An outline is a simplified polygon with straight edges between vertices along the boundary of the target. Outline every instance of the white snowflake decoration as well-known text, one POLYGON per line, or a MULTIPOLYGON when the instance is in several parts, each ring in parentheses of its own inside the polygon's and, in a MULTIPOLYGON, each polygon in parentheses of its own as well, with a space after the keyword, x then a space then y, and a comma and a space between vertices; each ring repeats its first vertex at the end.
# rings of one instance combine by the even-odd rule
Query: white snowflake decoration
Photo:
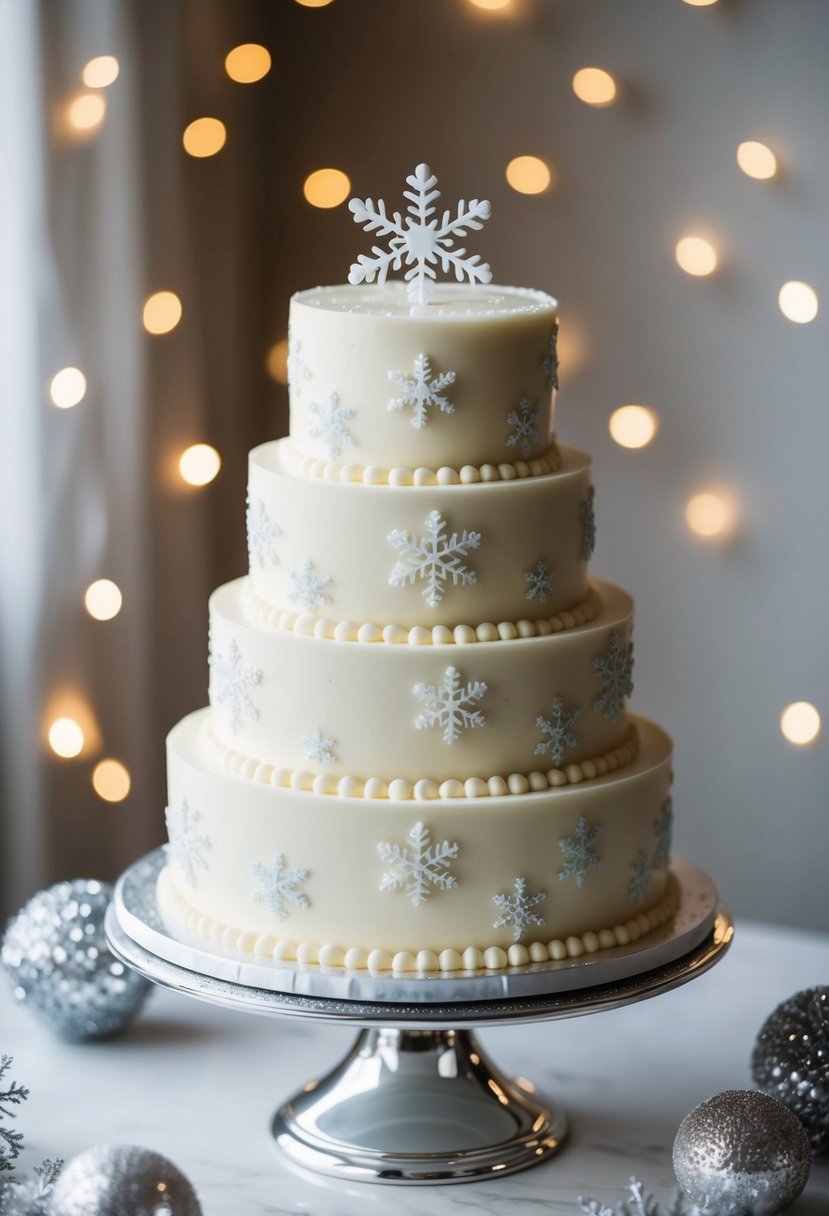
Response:
POLYGON ((633 667, 633 641, 626 647, 621 646, 618 633, 614 630, 610 635, 608 651, 593 660, 593 666, 600 678, 600 691, 593 703, 593 709, 602 711, 604 717, 609 720, 616 720, 623 711, 625 698, 631 696, 633 689, 632 671, 633 667))
POLYGON ((337 760, 334 750, 335 739, 323 735, 321 730, 318 726, 313 732, 302 737, 302 742, 308 750, 306 758, 323 763, 333 763, 337 760))
POLYGON ((594 849, 602 830, 600 824, 589 827, 587 819, 582 815, 578 821, 575 837, 560 838, 559 844, 563 857, 563 865, 557 876, 561 880, 574 877, 579 888, 583 885, 591 869, 600 867, 601 861, 594 849))
POLYGON ((644 847, 639 853, 636 858, 630 865, 631 878, 629 885, 629 896, 632 902, 638 905, 643 902, 651 885, 652 873, 652 864, 644 847))
POLYGON ((549 351, 542 357, 541 364, 542 369, 547 373, 547 391, 558 390, 559 386, 558 375, 559 362, 557 348, 557 344, 559 329, 558 323, 555 322, 551 330, 549 345, 549 351))
POLYGON ((383 285, 390 270, 398 271, 405 265, 409 299, 416 304, 424 304, 435 289, 438 264, 444 274, 454 273, 457 282, 488 283, 492 277, 489 265, 481 262, 479 255, 469 255, 465 248, 455 248, 455 237, 466 237, 468 230, 480 230, 491 211, 490 202, 483 200, 460 201, 454 219, 448 209, 437 220, 434 203, 441 193, 435 188, 437 179, 423 162, 406 180, 410 189, 404 191, 408 214, 404 219, 398 210, 388 216, 384 200, 352 199, 348 204, 354 220, 368 232, 376 232, 379 237, 388 237, 387 249, 372 245, 371 255, 360 254, 350 268, 349 283, 376 282, 383 285))
POLYGON ((238 644, 235 639, 231 639, 228 646, 227 656, 211 654, 208 661, 213 673, 212 694, 216 703, 226 708, 229 729, 234 733, 239 729, 243 717, 253 721, 257 720, 259 715, 258 710, 251 700, 247 692, 247 688, 259 685, 262 679, 262 669, 243 662, 238 644))
POLYGON ((615 1207, 610 1207, 597 1201, 579 1196, 578 1203, 585 1216, 701 1216, 699 1209, 684 1197, 681 1191, 676 1191, 669 1206, 664 1207, 657 1202, 652 1194, 645 1192, 643 1184, 634 1177, 630 1177, 628 1185, 628 1197, 616 1203, 615 1207))
POLYGON ((402 846, 388 842, 378 843, 377 848, 379 857, 391 867, 381 876, 380 891, 403 890, 412 905, 416 907, 424 903, 431 893, 433 888, 444 891, 457 886, 457 879, 450 871, 451 862, 457 858, 459 847, 456 842, 451 843, 446 840, 439 844, 432 845, 430 831, 422 822, 417 822, 408 834, 409 844, 402 846))
POLYGON ((281 529, 272 520, 268 513, 263 499, 259 496, 254 503, 248 500, 246 517, 249 560, 249 566, 271 564, 278 564, 279 559, 275 541, 281 534, 281 529))
POLYGON ((529 585, 525 598, 529 601, 536 599, 543 605, 551 592, 552 584, 552 572, 547 562, 541 559, 532 570, 525 572, 525 580, 529 585))
POLYGON ((288 914, 289 906, 303 910, 311 905, 305 894, 299 889, 308 877, 309 871, 301 868, 287 869, 283 853, 276 852, 269 866, 254 861, 251 867, 259 884, 250 895, 253 902, 266 902, 272 913, 280 920, 284 920, 288 914))
POLYGON ((539 715, 536 719, 536 726, 546 737, 535 745, 535 755, 545 755, 549 753, 555 767, 560 769, 565 751, 578 747, 578 741, 571 729, 580 716, 581 710, 577 707, 566 708, 562 697, 554 696, 552 703, 552 711, 549 718, 539 715))
POLYGON ((302 382, 310 380, 312 375, 311 371, 302 354, 302 343, 300 339, 294 339, 289 325, 288 340, 288 348, 287 371, 289 387, 291 392, 295 397, 300 397, 302 390, 302 382))
POLYGON ((447 523, 438 510, 430 512, 425 522, 425 535, 421 538, 403 530, 395 529, 388 534, 387 540, 398 553, 398 559, 389 576, 389 584, 393 586, 413 585, 417 579, 423 579, 425 584, 422 594, 431 608, 440 604, 450 578, 453 586, 474 584, 477 580, 477 573, 460 561, 480 545, 481 536, 479 532, 464 530, 460 535, 454 531, 448 538, 446 534, 447 523))
POLYGON ((515 429, 506 440, 507 447, 513 447, 520 444, 522 455, 525 459, 529 457, 539 438, 538 432, 539 410, 538 402, 530 403, 529 397, 525 394, 520 397, 518 410, 511 411, 507 417, 507 423, 515 429))
POLYGON ((513 928, 513 940, 517 942, 524 936, 529 925, 540 926, 545 923, 544 918, 533 911, 546 897, 546 891, 541 891, 531 896, 527 894, 527 885, 524 877, 519 877, 515 880, 513 892, 509 894, 496 894, 493 899, 501 914, 493 924, 493 928, 508 927, 513 928))
POLYGON ((582 536, 581 555, 584 561, 590 561, 595 549, 596 535, 595 513, 594 508, 595 488, 591 485, 588 490, 586 499, 580 505, 580 516, 582 527, 582 536))
POLYGON ((202 853, 211 847, 211 840, 207 835, 199 831, 197 825, 200 818, 199 812, 190 808, 186 800, 182 797, 177 806, 166 808, 165 818, 169 841, 169 850, 182 871, 191 888, 197 885, 196 868, 207 870, 209 867, 202 853))
POLYGON ((312 424, 310 430, 311 437, 321 442, 331 460, 336 459, 345 448, 355 446, 355 439, 344 423, 354 416, 353 409, 340 404, 338 394, 330 390, 324 402, 311 402, 310 409, 316 419, 312 424))
POLYGON ((456 406, 446 397, 441 395, 443 390, 453 384, 456 378, 456 373, 452 371, 433 376, 429 357, 421 352, 414 360, 413 374, 411 376, 395 371, 388 371, 388 379, 400 385, 404 395, 388 400, 387 409, 391 412, 411 408, 413 413, 410 425, 419 430, 429 422, 429 408, 435 408, 448 415, 454 412, 456 406))
POLYGON ((437 725, 443 727, 443 741, 450 746, 459 738, 463 730, 485 726, 486 718, 480 711, 469 708, 479 702, 488 689, 486 683, 478 681, 461 686, 461 677, 453 665, 445 670, 443 683, 439 688, 420 682, 415 685, 414 694, 423 705, 423 710, 415 719, 416 730, 427 729, 437 725))
POLYGON ((314 612, 322 605, 328 605, 331 601, 324 589, 332 580, 317 573, 311 560, 306 558, 299 572, 289 570, 290 587, 288 598, 309 612, 314 612))
POLYGON ((673 812, 672 799, 668 797, 663 806, 660 816, 653 823, 653 830, 657 840, 657 845, 654 857, 654 864, 657 868, 666 866, 670 854, 673 826, 673 812))

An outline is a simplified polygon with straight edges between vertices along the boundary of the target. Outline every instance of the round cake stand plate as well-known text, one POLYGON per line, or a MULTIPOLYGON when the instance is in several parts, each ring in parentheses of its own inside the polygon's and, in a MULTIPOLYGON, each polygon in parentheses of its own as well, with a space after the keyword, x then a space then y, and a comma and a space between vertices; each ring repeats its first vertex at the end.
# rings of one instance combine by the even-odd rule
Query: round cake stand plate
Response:
POLYGON ((155 896, 156 879, 166 860, 161 849, 134 864, 120 879, 107 915, 107 936, 113 952, 125 963, 158 984, 208 1002, 262 1015, 303 1017, 362 1026, 354 1047, 330 1075, 308 1084, 277 1111, 271 1128, 276 1142, 293 1164, 349 1180, 417 1184, 463 1182, 521 1170, 559 1150, 568 1130, 564 1114, 539 1099, 530 1081, 511 1081, 489 1060, 472 1031, 474 1026, 557 1019, 599 1012, 664 993, 704 973, 725 954, 733 934, 732 922, 708 876, 689 863, 674 857, 672 865, 680 890, 679 910, 670 925, 640 943, 577 960, 486 972, 464 972, 451 975, 370 975, 241 956, 212 943, 176 938, 163 926, 155 896))

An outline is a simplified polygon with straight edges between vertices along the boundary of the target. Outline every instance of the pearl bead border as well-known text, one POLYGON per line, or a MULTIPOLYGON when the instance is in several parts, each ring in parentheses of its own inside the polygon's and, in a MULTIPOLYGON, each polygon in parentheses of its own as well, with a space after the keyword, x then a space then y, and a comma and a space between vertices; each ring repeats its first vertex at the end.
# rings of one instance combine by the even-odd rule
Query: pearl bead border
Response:
POLYGON ((558 472, 561 466, 561 456, 558 446, 554 443, 542 456, 527 461, 488 463, 479 466, 465 465, 460 468, 445 466, 435 469, 424 467, 413 468, 398 466, 391 468, 334 460, 304 454, 288 443, 285 448, 285 471, 294 476, 310 479, 345 482, 376 486, 389 485, 395 487, 489 483, 549 475, 558 472))

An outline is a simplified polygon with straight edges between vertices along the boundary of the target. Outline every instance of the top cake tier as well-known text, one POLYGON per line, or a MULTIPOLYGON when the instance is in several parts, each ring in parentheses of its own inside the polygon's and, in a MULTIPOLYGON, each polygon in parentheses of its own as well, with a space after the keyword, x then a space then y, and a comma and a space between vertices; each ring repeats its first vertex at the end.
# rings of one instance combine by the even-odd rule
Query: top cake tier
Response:
POLYGON ((440 284, 428 304, 412 307, 401 281, 381 285, 321 287, 295 294, 290 305, 289 375, 292 441, 300 453, 326 460, 385 472, 399 466, 437 470, 531 461, 546 456, 553 442, 553 391, 556 386, 557 301, 544 293, 529 289, 493 286, 440 284))

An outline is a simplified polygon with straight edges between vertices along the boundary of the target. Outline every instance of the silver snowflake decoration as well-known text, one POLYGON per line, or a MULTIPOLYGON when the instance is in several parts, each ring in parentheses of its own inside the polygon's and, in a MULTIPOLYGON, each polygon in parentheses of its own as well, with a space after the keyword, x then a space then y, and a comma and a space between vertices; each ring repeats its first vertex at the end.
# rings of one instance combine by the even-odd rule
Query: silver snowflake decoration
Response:
POLYGON ((254 902, 265 902, 276 917, 280 920, 284 920, 288 914, 289 906, 300 909, 310 907, 308 897, 299 889, 308 877, 309 871, 301 868, 287 869, 284 854, 277 852, 268 866, 257 862, 251 865, 258 884, 250 896, 254 902))
POLYGON ((544 918, 533 911, 546 897, 546 891, 541 891, 531 896, 527 894, 527 885, 524 877, 517 877, 511 894, 498 894, 493 897, 493 901, 500 912, 500 916, 493 924, 493 928, 508 927, 513 928, 513 940, 517 942, 524 936, 529 925, 540 926, 544 924, 544 918))
POLYGON ((630 1177, 628 1185, 628 1195, 625 1199, 618 1201, 613 1208, 594 1200, 579 1196, 578 1204, 585 1216, 701 1216, 698 1208, 687 1200, 680 1191, 676 1192, 668 1206, 659 1205, 651 1193, 645 1192, 643 1184, 634 1177, 630 1177))
POLYGON ((621 646, 618 632, 613 631, 610 636, 608 650, 593 660, 593 666, 599 677, 600 683, 600 692, 593 702, 593 709, 601 711, 607 720, 616 720, 623 711, 625 698, 631 696, 633 689, 633 641, 626 647, 621 646))
POLYGON ((324 402, 311 402, 310 409, 315 418, 310 429, 311 437, 320 441, 325 448, 330 459, 334 460, 340 455, 343 449, 354 446, 356 441, 346 426, 346 421, 354 416, 351 408, 341 405, 337 393, 330 390, 324 402))
POLYGON ((239 729, 243 717, 255 721, 260 714, 248 695, 247 688, 261 684, 262 672, 259 668, 243 662, 239 648, 235 638, 230 640, 226 657, 219 654, 210 654, 209 665, 213 673, 211 688, 214 701, 226 708, 229 729, 234 733, 239 729))
POLYGON ((581 710, 577 707, 566 708, 562 697, 554 696, 552 703, 552 709, 549 718, 539 715, 536 719, 536 726, 546 737, 535 745, 535 754, 542 756, 549 754, 556 768, 561 768, 564 751, 578 747, 578 741, 571 729, 580 716, 581 710))
POLYGON ((281 529, 272 520, 268 513, 263 499, 259 496, 254 503, 248 500, 246 517, 249 560, 249 566, 271 564, 278 564, 279 559, 275 541, 281 534, 281 529))
POLYGON ((594 506, 595 490, 592 484, 588 490, 586 499, 580 505, 580 515, 582 530, 581 557, 586 561, 590 560, 595 549, 596 537, 596 530, 594 506))
POLYGON ((491 211, 490 202, 483 200, 460 201, 454 218, 447 208, 438 220, 434 204, 441 194, 436 188, 437 179, 426 164, 420 164, 406 180, 410 189, 404 191, 408 215, 404 218, 398 210, 388 215, 384 200, 352 199, 348 204, 354 220, 367 231, 388 238, 386 250, 374 244, 370 255, 360 254, 350 268, 349 283, 386 282, 389 270, 398 271, 404 266, 409 298, 413 303, 424 304, 435 289, 438 265, 444 274, 453 273, 458 282, 489 283, 492 277, 489 265, 481 262, 479 255, 469 255, 464 247, 455 248, 455 239, 466 237, 468 230, 480 230, 491 211))
POLYGON ((439 726, 443 727, 443 742, 451 746, 459 737, 462 731, 470 728, 483 727, 486 721, 485 716, 478 710, 471 709, 487 691, 486 683, 478 681, 461 685, 461 677, 453 665, 445 670, 443 684, 439 688, 420 682, 414 686, 414 694, 424 707, 415 720, 415 727, 419 730, 439 726))
POLYGON ((450 578, 453 585, 469 585, 477 582, 476 572, 468 568, 461 559, 467 557, 470 551, 479 547, 481 536, 479 532, 464 530, 460 535, 455 532, 446 537, 447 524, 438 510, 430 512, 425 522, 425 535, 421 538, 397 528, 388 534, 387 540, 398 553, 398 559, 389 576, 389 584, 395 586, 413 585, 418 578, 424 580, 423 596, 432 608, 440 604, 450 578))
POLYGON ((673 825, 673 813, 672 800, 669 796, 663 805, 660 816, 653 823, 653 830, 657 840, 657 845, 654 857, 654 865, 658 868, 666 865, 670 854, 673 825))
POLYGON ((547 374, 547 391, 558 390, 559 386, 558 373, 559 362, 557 348, 559 328, 558 322, 555 322, 551 330, 549 345, 549 351, 541 358, 541 367, 547 374))
POLYGON ((630 865, 631 877, 628 890, 631 901, 640 905, 644 900, 651 885, 652 873, 652 864, 645 849, 641 849, 635 860, 630 865))
POLYGON ((311 371, 302 354, 302 343, 300 339, 294 339, 289 325, 288 340, 288 347, 287 370, 289 388, 293 396, 300 397, 302 390, 302 382, 306 382, 311 379, 311 371))
POLYGON ((181 869, 190 887, 197 886, 197 869, 209 869, 203 853, 212 846, 210 838, 199 830, 198 825, 200 818, 199 812, 190 808, 186 800, 182 798, 177 806, 167 808, 165 814, 166 825, 169 839, 169 850, 181 869))
POLYGON ((333 763, 337 760, 334 751, 335 739, 324 736, 321 730, 318 726, 313 732, 302 737, 302 742, 308 750, 306 758, 323 763, 333 763))
POLYGON ((289 570, 290 587, 288 598, 309 612, 314 612, 322 605, 328 605, 331 601, 324 589, 332 580, 317 573, 311 560, 306 558, 299 572, 289 570))
POLYGON ((454 412, 455 406, 448 398, 442 395, 443 390, 453 384, 457 375, 452 371, 433 376, 429 358, 426 354, 418 354, 415 359, 412 376, 396 371, 388 371, 388 378, 399 385, 403 390, 402 396, 390 399, 387 406, 389 411, 401 411, 407 407, 413 410, 411 425, 417 429, 424 427, 429 420, 428 409, 435 408, 448 415, 454 412))
POLYGON ((440 890, 447 890, 457 886, 457 878, 449 872, 451 863, 457 858, 459 847, 456 842, 451 843, 446 840, 438 844, 432 845, 429 829, 421 822, 417 822, 408 834, 409 844, 402 846, 388 842, 382 842, 377 845, 378 856, 391 867, 381 878, 380 891, 403 890, 412 905, 416 907, 424 903, 434 888, 440 890))
POLYGON ((518 410, 511 411, 507 417, 507 421, 514 429, 507 439, 506 443, 509 448, 520 444, 522 455, 525 459, 529 457, 538 440, 539 407, 537 402, 530 403, 529 397, 525 394, 520 397, 518 410))
POLYGON ((552 572, 547 562, 541 559, 532 570, 525 572, 525 581, 530 585, 525 595, 528 602, 538 598, 540 604, 545 603, 551 591, 552 583, 552 572))
POLYGON ((580 816, 574 837, 560 838, 559 844, 563 857, 563 865, 557 876, 561 880, 574 876, 577 886, 581 887, 591 869, 600 867, 601 861, 594 849, 602 830, 600 824, 589 828, 587 818, 580 816))

